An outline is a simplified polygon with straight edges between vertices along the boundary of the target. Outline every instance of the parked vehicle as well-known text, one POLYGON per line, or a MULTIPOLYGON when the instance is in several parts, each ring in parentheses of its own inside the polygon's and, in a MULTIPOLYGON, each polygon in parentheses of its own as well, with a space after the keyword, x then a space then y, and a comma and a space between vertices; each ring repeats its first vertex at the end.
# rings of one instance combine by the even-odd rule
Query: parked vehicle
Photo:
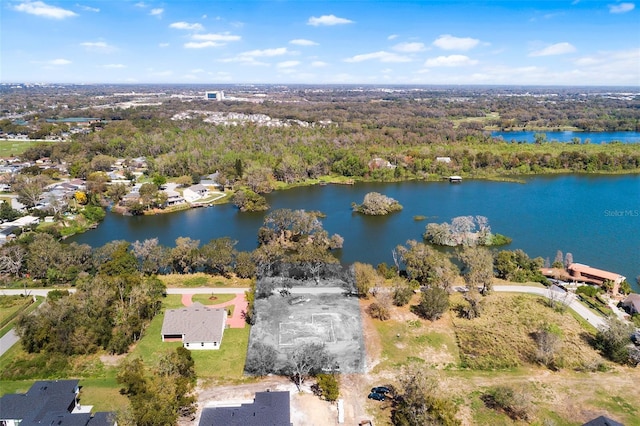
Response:
POLYGON ((387 394, 391 392, 391 391, 388 387, 384 386, 379 386, 371 389, 371 391, 372 393, 387 394))
POLYGON ((373 392, 371 392, 368 396, 369 399, 371 399, 379 401, 383 401, 387 398, 386 397, 384 394, 373 392))

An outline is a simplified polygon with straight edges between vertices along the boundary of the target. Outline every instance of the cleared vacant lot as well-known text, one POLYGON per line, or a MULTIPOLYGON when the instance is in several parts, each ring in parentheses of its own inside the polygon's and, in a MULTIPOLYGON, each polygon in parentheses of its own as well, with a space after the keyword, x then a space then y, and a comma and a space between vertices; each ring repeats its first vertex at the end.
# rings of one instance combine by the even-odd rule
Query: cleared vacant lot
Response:
POLYGON ((264 299, 259 299, 255 302, 256 322, 251 328, 249 348, 253 342, 261 342, 275 347, 278 351, 278 370, 285 366, 288 352, 305 343, 322 343, 330 353, 335 355, 341 373, 352 373, 363 372, 365 367, 365 352, 359 304, 357 298, 347 297, 340 294, 297 294, 293 296, 283 297, 279 295, 274 295, 264 299))

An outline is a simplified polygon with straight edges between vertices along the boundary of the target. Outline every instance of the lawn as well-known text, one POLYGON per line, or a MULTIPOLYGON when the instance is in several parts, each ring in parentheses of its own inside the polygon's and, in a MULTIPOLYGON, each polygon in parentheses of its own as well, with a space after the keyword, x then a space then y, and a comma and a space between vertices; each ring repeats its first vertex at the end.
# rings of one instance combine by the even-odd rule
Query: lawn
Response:
POLYGON ((22 140, 0 140, 0 157, 7 157, 16 156, 21 154, 27 150, 28 148, 42 144, 51 144, 56 142, 31 141, 31 140, 24 141, 22 140))
POLYGON ((204 305, 216 305, 224 303, 234 299, 236 295, 234 294, 215 294, 203 294, 193 295, 192 300, 194 302, 198 302, 204 305))
MULTIPOLYGON (((192 356, 195 361, 196 375, 201 379, 213 379, 218 382, 235 383, 243 380, 243 372, 249 339, 250 327, 246 326, 242 329, 225 329, 221 346, 219 350, 192 351, 192 356)), ((160 354, 171 351, 183 345, 179 342, 162 342, 161 335, 161 330, 164 317, 163 313, 156 316, 152 321, 143 337, 130 353, 128 357, 140 357, 146 365, 153 366, 158 359, 160 354)), ((168 295, 163 302, 163 309, 174 309, 182 306, 180 295, 168 295)), ((216 295, 220 297, 229 295, 216 295)))
POLYGON ((218 288, 222 287, 239 288, 249 288, 251 283, 251 279, 243 279, 233 276, 228 278, 221 276, 214 276, 203 273, 196 273, 192 274, 173 274, 161 275, 157 277, 168 287, 171 288, 177 287, 178 288, 188 288, 207 287, 218 288))

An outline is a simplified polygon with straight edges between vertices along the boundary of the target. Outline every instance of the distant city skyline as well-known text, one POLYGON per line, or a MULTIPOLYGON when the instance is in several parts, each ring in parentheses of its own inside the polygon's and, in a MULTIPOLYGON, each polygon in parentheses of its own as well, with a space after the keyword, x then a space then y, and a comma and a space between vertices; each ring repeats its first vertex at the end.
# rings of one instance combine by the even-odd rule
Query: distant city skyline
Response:
POLYGON ((458 1, 403 0, 393 1, 239 0, 205 1, 190 0, 138 1, 117 0, 7 1, 0 6, 0 83, 14 83, 142 84, 151 83, 188 84, 363 84, 640 86, 640 12, 634 2, 624 0, 458 1))

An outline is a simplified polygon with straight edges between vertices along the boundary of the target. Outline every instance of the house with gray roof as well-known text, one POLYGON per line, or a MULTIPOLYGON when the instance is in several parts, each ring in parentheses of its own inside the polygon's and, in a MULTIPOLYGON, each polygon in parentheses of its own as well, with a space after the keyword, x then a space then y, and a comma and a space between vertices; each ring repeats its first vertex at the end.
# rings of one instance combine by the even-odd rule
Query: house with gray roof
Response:
POLYGON ((630 293, 621 304, 631 315, 635 314, 640 313, 640 294, 630 293))
POLYGON ((103 412, 91 414, 91 406, 82 406, 78 401, 79 389, 78 380, 57 380, 53 381, 36 381, 25 394, 7 394, 0 398, 0 423, 4 426, 39 426, 46 425, 69 426, 117 426, 114 413, 103 412))
POLYGON ((197 302, 187 307, 176 309, 170 309, 166 311, 161 332, 163 342, 170 341, 182 341, 184 347, 191 350, 213 349, 217 351, 220 347, 226 325, 227 313, 226 309, 222 308, 209 308, 197 302))
POLYGON ((290 395, 288 391, 268 392, 256 392, 253 403, 245 403, 234 406, 205 407, 200 418, 199 426, 292 426, 290 418, 290 395))

